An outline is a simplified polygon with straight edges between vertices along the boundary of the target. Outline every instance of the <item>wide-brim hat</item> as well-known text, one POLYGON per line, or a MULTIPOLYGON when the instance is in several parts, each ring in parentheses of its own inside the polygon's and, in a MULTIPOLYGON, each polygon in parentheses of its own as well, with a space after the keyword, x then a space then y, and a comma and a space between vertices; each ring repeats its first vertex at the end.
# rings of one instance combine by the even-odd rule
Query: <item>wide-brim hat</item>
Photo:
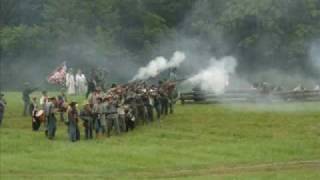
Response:
POLYGON ((56 97, 54 96, 50 97, 49 96, 48 100, 56 100, 56 97))
POLYGON ((106 99, 108 99, 106 100, 113 98, 113 96, 111 95, 107 95, 103 98, 106 99))
POLYGON ((73 101, 68 104, 71 106, 73 106, 78 105, 76 104, 78 103, 73 101))

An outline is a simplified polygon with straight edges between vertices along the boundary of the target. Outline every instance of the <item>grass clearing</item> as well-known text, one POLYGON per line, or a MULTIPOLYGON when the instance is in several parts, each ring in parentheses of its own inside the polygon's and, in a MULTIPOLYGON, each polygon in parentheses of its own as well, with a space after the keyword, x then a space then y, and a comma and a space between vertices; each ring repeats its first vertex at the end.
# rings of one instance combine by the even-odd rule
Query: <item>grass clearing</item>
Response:
MULTIPOLYGON (((82 140, 76 143, 68 142, 66 126, 59 121, 56 138, 53 142, 46 139, 43 132, 31 132, 31 119, 22 117, 22 102, 20 93, 5 93, 8 104, 3 126, 0 130, 0 179, 55 179, 59 178, 68 179, 149 179, 153 178, 210 179, 320 179, 320 103, 313 103, 257 105, 250 104, 226 105, 177 105, 175 114, 162 119, 161 127, 156 123, 138 127, 135 131, 119 136, 90 141, 82 140)), ((76 97, 71 98, 82 102, 82 98, 76 97)), ((80 134, 83 138, 83 128, 80 134)))

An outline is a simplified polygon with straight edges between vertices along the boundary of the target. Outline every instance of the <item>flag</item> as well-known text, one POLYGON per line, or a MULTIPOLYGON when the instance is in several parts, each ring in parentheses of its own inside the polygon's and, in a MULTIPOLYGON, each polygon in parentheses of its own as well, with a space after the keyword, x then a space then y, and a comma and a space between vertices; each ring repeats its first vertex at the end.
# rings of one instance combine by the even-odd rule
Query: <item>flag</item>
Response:
POLYGON ((65 82, 67 67, 65 62, 63 62, 62 65, 61 65, 57 68, 48 76, 47 80, 50 84, 63 85, 65 82))

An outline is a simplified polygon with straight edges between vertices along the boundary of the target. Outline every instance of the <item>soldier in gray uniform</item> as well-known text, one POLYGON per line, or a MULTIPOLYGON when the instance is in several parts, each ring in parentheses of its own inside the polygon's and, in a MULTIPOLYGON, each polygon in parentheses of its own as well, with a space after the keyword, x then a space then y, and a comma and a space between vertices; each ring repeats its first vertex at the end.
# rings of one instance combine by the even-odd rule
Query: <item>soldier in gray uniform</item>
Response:
POLYGON ((168 111, 169 101, 168 95, 163 91, 160 91, 160 95, 161 111, 161 115, 168 115, 168 111))
POLYGON ((80 140, 80 133, 78 123, 78 112, 76 108, 76 102, 72 102, 68 105, 70 106, 68 110, 68 132, 70 140, 70 141, 74 142, 80 140))
POLYGON ((5 110, 5 107, 7 103, 6 102, 4 98, 3 99, 4 95, 5 94, 0 93, 0 126, 1 128, 2 123, 5 110))
POLYGON ((118 97, 118 103, 117 101, 118 106, 118 110, 117 108, 118 114, 118 119, 121 132, 126 132, 127 129, 125 119, 125 111, 124 98, 118 97))
POLYGON ((138 125, 143 124, 147 123, 146 122, 146 115, 145 108, 143 100, 143 96, 141 93, 140 95, 138 91, 137 92, 135 99, 136 100, 137 116, 137 123, 138 125))
POLYGON ((132 112, 132 110, 127 104, 124 108, 125 115, 124 115, 126 126, 126 132, 130 131, 129 130, 129 129, 132 130, 135 128, 135 118, 132 112))
POLYGON ((107 123, 107 136, 110 137, 111 132, 113 126, 115 129, 117 134, 120 134, 120 129, 118 117, 117 106, 116 102, 113 98, 112 96, 107 96, 108 102, 107 107, 106 105, 107 123))
POLYGON ((144 93, 142 97, 144 103, 146 118, 147 122, 152 122, 153 120, 153 100, 150 96, 150 94, 146 93, 144 93))
POLYGON ((138 115, 137 110, 138 112, 137 108, 136 99, 135 100, 136 95, 135 91, 133 89, 129 89, 127 93, 125 103, 128 104, 129 104, 131 111, 133 115, 133 116, 137 117, 137 113, 138 115))
MULTIPOLYGON (((30 94, 36 90, 38 89, 36 88, 31 88, 29 83, 27 81, 24 85, 24 88, 22 93, 22 97, 24 104, 23 116, 26 116, 29 112, 29 107, 31 102, 30 95, 30 94)), ((33 114, 29 114, 30 116, 33 114)))
POLYGON ((159 98, 160 102, 161 111, 161 115, 167 115, 168 113, 168 106, 169 101, 164 85, 163 81, 160 80, 158 83, 158 92, 160 96, 159 98))
POLYGON ((46 105, 45 112, 47 123, 47 127, 46 134, 48 138, 48 139, 52 140, 55 136, 56 128, 56 119, 55 115, 56 109, 55 110, 56 98, 54 97, 52 97, 48 99, 49 101, 46 105))
POLYGON ((158 92, 158 88, 157 90, 154 86, 152 89, 151 97, 152 99, 152 103, 155 110, 158 121, 160 121, 161 109, 160 94, 158 92))
POLYGON ((108 102, 106 98, 104 98, 106 97, 102 98, 101 113, 102 111, 101 122, 102 133, 105 137, 107 130, 107 110, 108 102))
POLYGON ((94 118, 91 106, 90 104, 85 104, 87 105, 84 105, 83 109, 80 113, 80 117, 84 122, 85 134, 85 138, 88 139, 92 139, 93 137, 94 118))
POLYGON ((177 92, 175 83, 170 83, 167 88, 168 96, 168 100, 169 110, 170 114, 173 114, 174 110, 174 106, 177 100, 178 94, 178 92, 177 92))
POLYGON ((95 120, 95 124, 96 138, 101 138, 99 137, 105 133, 105 125, 106 127, 105 118, 105 106, 103 102, 101 97, 99 97, 95 100, 97 100, 97 103, 93 105, 93 113, 95 117, 94 122, 95 120))

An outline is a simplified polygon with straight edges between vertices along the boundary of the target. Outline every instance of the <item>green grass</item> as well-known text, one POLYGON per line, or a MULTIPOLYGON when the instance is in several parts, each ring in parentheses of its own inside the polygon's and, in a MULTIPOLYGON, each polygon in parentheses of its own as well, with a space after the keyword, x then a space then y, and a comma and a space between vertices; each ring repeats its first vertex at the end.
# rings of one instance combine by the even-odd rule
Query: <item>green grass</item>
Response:
MULTIPOLYGON (((22 105, 20 93, 5 93, 8 104, 3 126, 0 130, 0 179, 131 179, 171 178, 182 179, 320 179, 320 103, 315 103, 256 105, 251 104, 225 105, 177 105, 175 114, 162 119, 161 127, 156 123, 138 127, 135 131, 119 136, 90 141, 82 140, 76 143, 69 143, 65 125, 59 122, 56 139, 52 142, 46 139, 43 132, 31 132, 31 119, 22 117, 22 105)), ((82 98, 74 97, 72 99, 82 102, 82 98)))

